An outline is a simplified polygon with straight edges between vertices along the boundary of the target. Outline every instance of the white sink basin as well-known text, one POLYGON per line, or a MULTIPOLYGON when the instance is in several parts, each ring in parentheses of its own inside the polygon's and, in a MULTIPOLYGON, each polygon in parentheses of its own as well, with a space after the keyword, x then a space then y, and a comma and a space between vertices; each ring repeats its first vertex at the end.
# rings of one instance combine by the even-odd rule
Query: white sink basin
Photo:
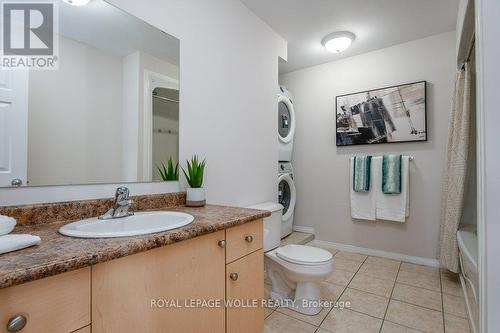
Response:
POLYGON ((96 218, 92 218, 78 221, 65 225, 59 229, 60 233, 67 236, 83 238, 106 238, 123 237, 149 234, 166 231, 184 226, 189 224, 194 220, 193 216, 185 213, 168 211, 154 211, 152 212, 138 212, 131 216, 121 218, 102 220, 96 218))

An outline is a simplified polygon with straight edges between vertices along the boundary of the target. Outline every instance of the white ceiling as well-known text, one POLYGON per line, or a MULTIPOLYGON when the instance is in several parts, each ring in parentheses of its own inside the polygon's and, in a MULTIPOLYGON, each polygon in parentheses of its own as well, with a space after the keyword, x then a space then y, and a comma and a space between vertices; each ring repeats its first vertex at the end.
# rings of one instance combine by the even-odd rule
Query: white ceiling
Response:
POLYGON ((367 52, 445 32, 455 30, 458 8, 458 0, 241 0, 244 4, 279 34, 288 41, 288 63, 280 65, 280 72, 284 73, 307 67, 316 65, 367 52), (356 40, 348 50, 339 54, 332 54, 322 47, 321 40, 329 33, 344 30, 350 31, 356 34, 356 40))
POLYGON ((93 0, 87 5, 82 7, 72 6, 61 1, 59 8, 59 33, 64 36, 92 46, 98 49, 104 50, 117 56, 126 56, 138 50, 145 52, 160 59, 167 60, 175 65, 179 65, 179 39, 167 34, 153 26, 101 0, 93 0))

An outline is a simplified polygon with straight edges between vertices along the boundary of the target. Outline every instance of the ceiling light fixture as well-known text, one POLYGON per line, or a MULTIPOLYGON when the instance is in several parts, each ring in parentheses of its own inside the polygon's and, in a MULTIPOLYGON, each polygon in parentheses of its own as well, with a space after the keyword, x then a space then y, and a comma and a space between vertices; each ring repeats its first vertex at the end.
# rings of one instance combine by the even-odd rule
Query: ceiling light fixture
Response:
POLYGON ((322 45, 329 51, 333 53, 339 53, 346 50, 351 44, 355 40, 356 36, 352 33, 347 31, 341 31, 339 32, 335 32, 328 35, 322 40, 322 45))
POLYGON ((64 2, 74 6, 84 6, 91 2, 91 0, 63 0, 64 2))

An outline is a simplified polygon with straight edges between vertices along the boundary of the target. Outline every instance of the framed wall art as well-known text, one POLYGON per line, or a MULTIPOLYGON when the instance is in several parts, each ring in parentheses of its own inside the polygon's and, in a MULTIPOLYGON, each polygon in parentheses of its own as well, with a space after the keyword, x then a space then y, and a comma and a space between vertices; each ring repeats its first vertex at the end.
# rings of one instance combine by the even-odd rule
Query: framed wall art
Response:
POLYGON ((366 144, 427 141, 426 89, 426 80, 412 83, 353 93, 336 97, 336 146, 344 146, 366 144))

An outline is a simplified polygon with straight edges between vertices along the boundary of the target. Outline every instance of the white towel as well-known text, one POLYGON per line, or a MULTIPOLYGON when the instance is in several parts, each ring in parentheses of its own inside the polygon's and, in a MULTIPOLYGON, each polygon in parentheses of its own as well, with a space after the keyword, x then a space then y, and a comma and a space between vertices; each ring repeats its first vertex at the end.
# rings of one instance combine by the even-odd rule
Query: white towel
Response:
MULTIPOLYGON (((376 192, 376 215, 377 219, 400 222, 404 223, 409 215, 409 156, 403 156, 401 166, 401 194, 384 194, 380 185, 373 188, 376 192)), ((378 173, 372 173, 373 177, 380 180, 382 179, 382 167, 381 169, 382 161, 382 156, 372 158, 372 169, 374 165, 378 165, 378 173)))
POLYGON ((10 233, 14 228, 16 224, 16 220, 14 218, 2 215, 0 215, 0 236, 3 235, 10 233))
POLYGON ((0 236, 0 254, 9 252, 14 251, 28 247, 39 244, 41 242, 41 238, 37 236, 30 235, 24 234, 10 234, 8 235, 0 236))
POLYGON ((381 187, 380 182, 382 178, 374 176, 380 174, 380 163, 374 163, 373 159, 372 157, 371 170, 371 183, 369 192, 355 192, 353 186, 354 164, 354 157, 351 157, 350 170, 350 182, 351 214, 352 218, 376 221, 376 199, 377 189, 381 187))

